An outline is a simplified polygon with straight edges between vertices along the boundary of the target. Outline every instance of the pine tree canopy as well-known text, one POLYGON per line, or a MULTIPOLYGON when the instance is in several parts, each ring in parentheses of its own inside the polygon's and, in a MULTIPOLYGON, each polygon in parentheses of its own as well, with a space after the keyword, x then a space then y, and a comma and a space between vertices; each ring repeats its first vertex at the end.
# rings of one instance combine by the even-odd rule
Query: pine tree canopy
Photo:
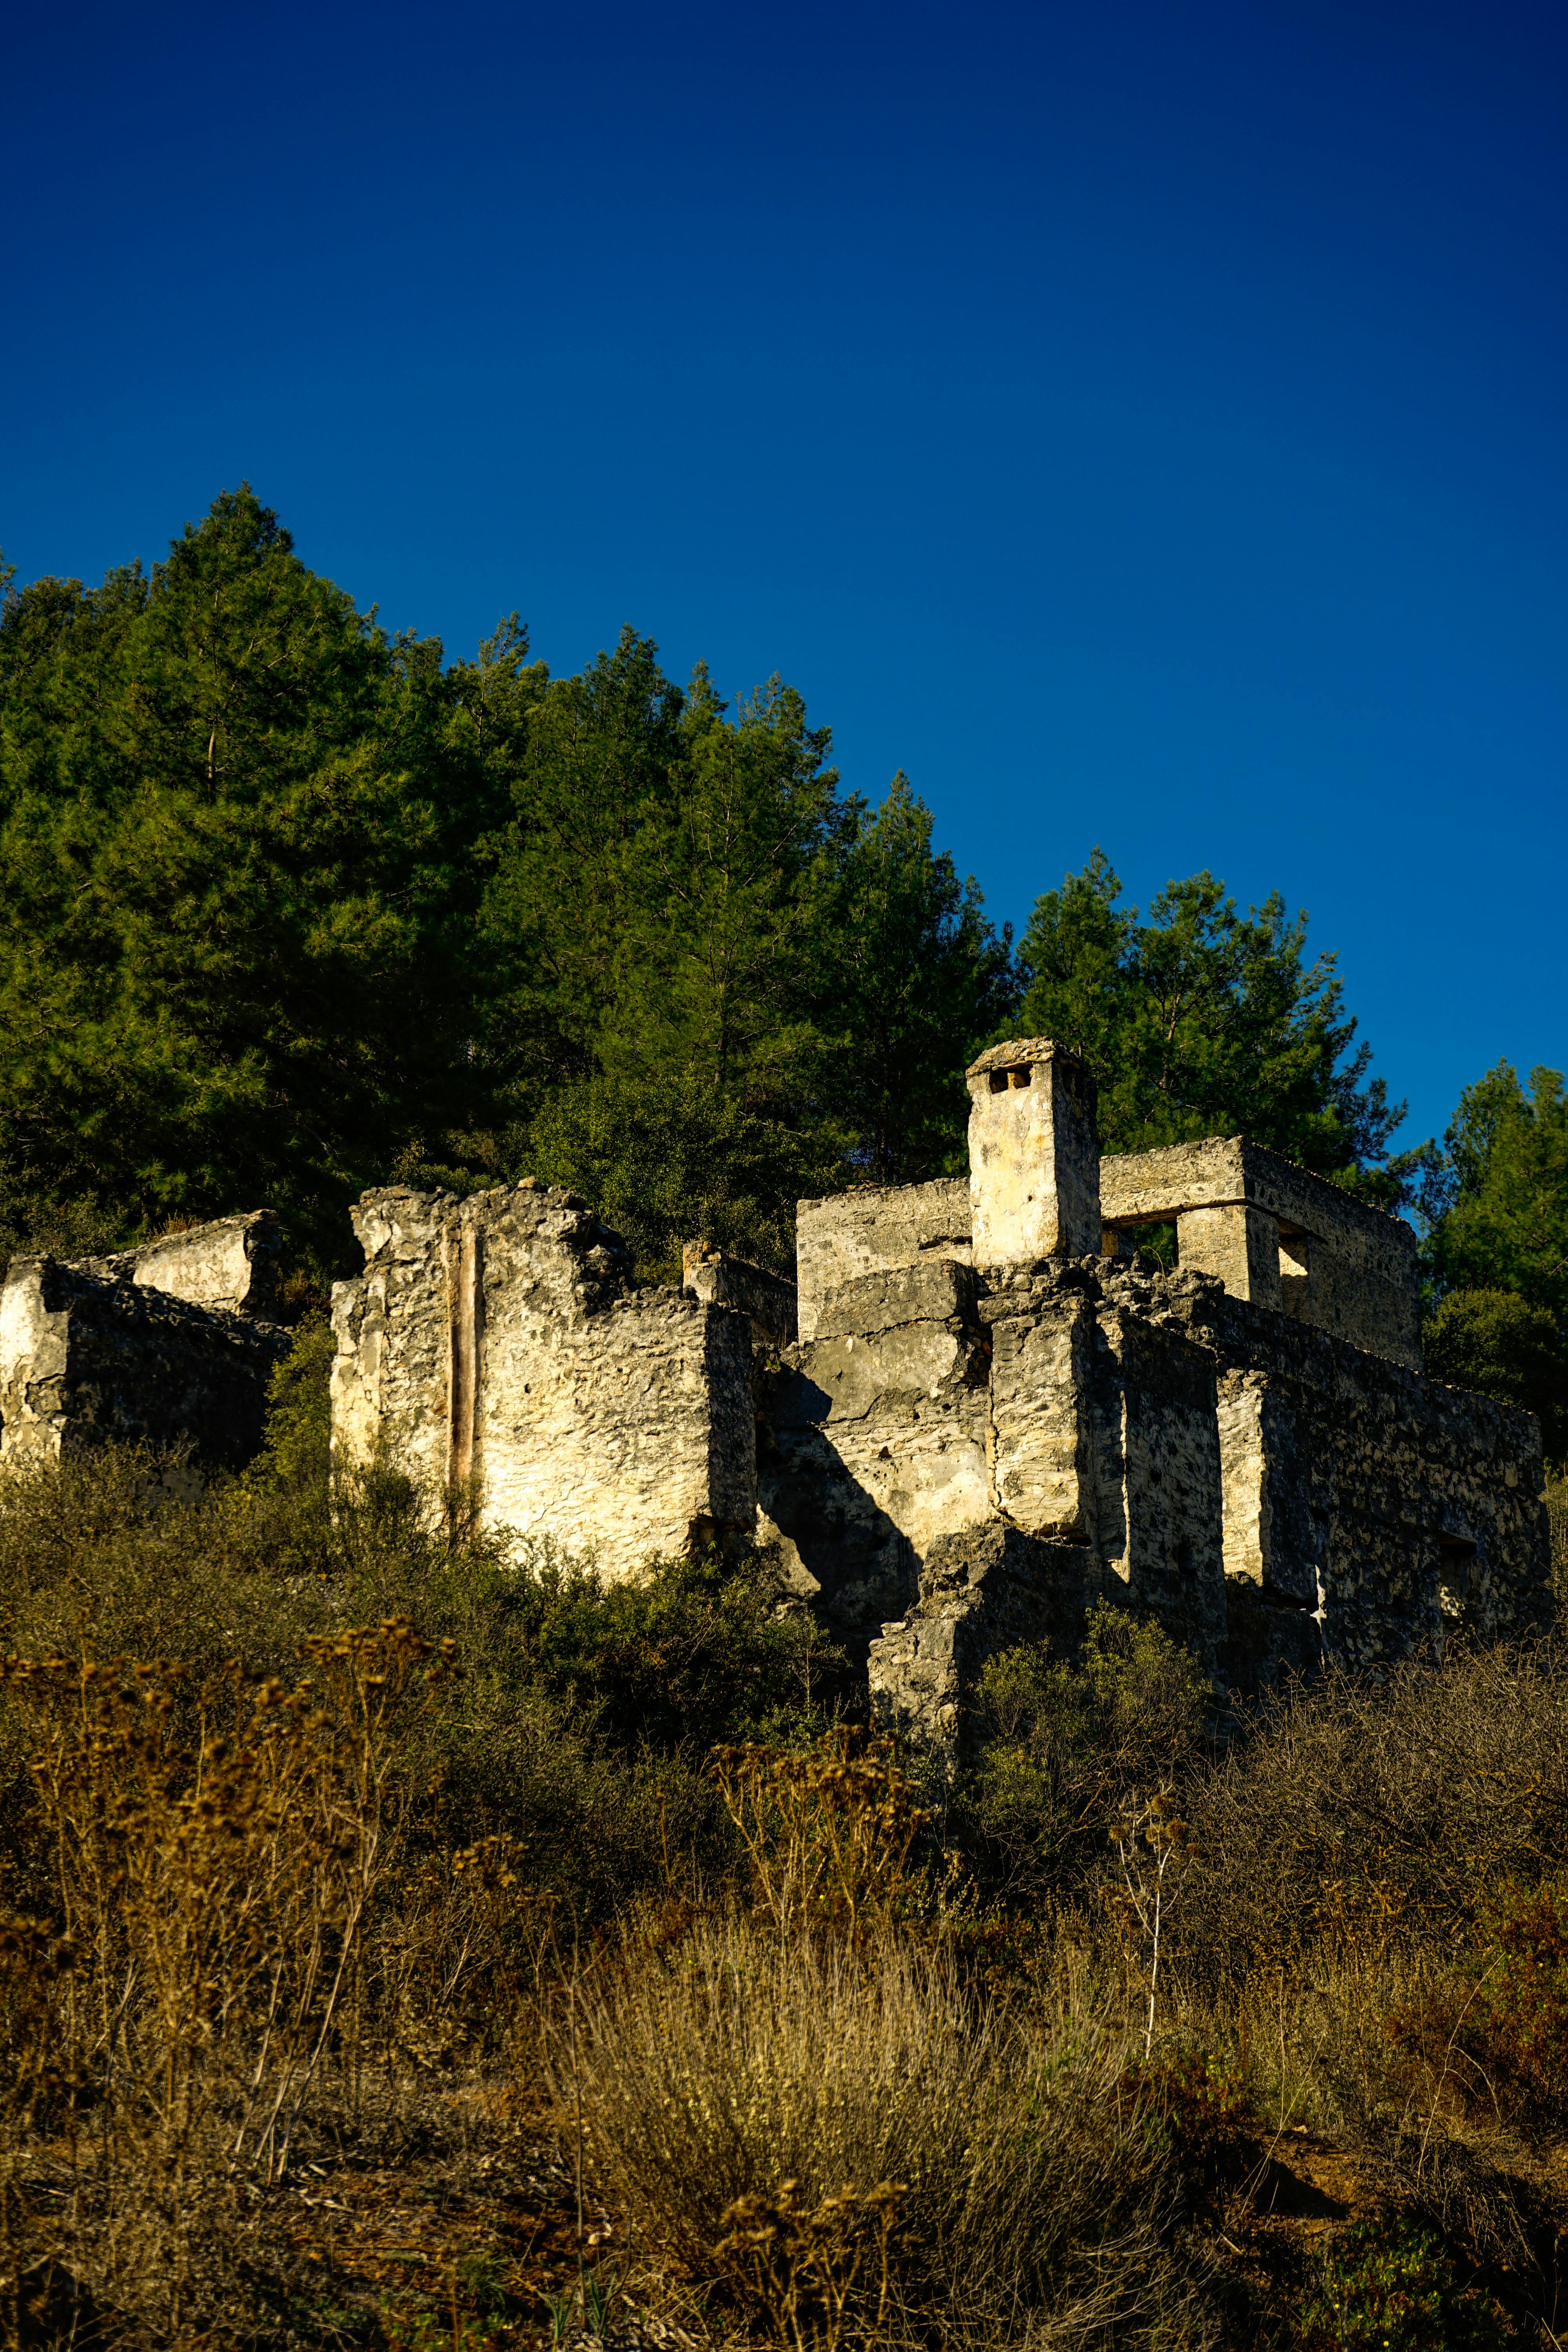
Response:
POLYGON ((1040 898, 1020 949, 934 839, 931 814, 901 772, 877 806, 840 786, 828 732, 779 677, 730 704, 700 665, 684 688, 664 676, 655 645, 631 629, 577 674, 552 677, 513 613, 470 659, 448 659, 438 639, 393 635, 300 561, 278 519, 246 488, 223 495, 153 569, 5 586, 0 647, 0 1244, 84 1249, 262 1202, 281 1211, 297 1259, 324 1276, 353 1258, 345 1208, 364 1186, 395 1180, 466 1190, 531 1172, 575 1185, 626 1231, 648 1275, 674 1273, 681 1240, 701 1236, 786 1266, 797 1198, 857 1182, 911 1182, 965 1167, 965 1065, 983 1045, 1023 1029, 1079 1045, 1096 1066, 1108 1150, 1242 1129, 1373 1197, 1394 1200, 1420 1155, 1388 1158, 1397 1118, 1344 1009, 1331 955, 1306 961, 1305 921, 1277 896, 1244 917, 1207 872, 1167 885, 1141 922, 1103 856, 1040 898))

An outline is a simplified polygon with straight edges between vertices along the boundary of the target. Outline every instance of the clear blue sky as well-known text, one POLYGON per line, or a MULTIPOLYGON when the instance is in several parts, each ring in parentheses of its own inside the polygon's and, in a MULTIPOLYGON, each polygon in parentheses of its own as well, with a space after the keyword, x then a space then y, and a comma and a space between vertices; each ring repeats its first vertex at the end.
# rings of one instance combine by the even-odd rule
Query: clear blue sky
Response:
POLYGON ((1068 6, 510 7, 51 4, 0 26, 0 140, 5 158, 0 313, 0 541, 24 578, 146 558, 241 477, 281 513, 307 562, 458 652, 516 606, 553 667, 573 668, 629 622, 656 637, 678 677, 702 655, 727 692, 780 671, 832 728, 847 784, 876 796, 901 764, 1002 920, 1103 845, 1140 903, 1166 877, 1209 866, 1245 903, 1279 886, 1330 949, 1415 1139, 1445 1123, 1459 1087, 1495 1060, 1568 1062, 1564 889, 1568 15, 1559 6, 1112 0, 1068 6))

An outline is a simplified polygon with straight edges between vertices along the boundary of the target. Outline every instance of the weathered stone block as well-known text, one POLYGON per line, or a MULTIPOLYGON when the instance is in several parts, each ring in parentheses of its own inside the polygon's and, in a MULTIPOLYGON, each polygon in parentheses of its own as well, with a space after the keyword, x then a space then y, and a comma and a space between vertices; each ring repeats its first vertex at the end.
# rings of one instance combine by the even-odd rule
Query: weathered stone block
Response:
POLYGON ((955 1331, 944 1321, 902 1325, 868 1339, 849 1334, 815 1340, 785 1352, 783 1370, 767 1384, 758 1453, 758 1540, 773 1548, 796 1591, 818 1606, 835 1632, 856 1649, 913 1600, 920 1561, 937 1535, 984 1521, 990 1514, 986 1455, 986 1344, 977 1331, 955 1331))
POLYGON ((1044 1542, 1011 1526, 996 1523, 942 1538, 931 1546, 921 1571, 919 1599, 900 1622, 888 1623, 870 1646, 868 1668, 873 1718, 940 1759, 957 1760, 965 1747, 971 1697, 985 1662, 1012 1647, 1052 1639, 1064 1648, 1077 1644, 1086 1606, 1104 1585, 1100 1563, 1082 1548, 1044 1542))
POLYGON ((165 1234, 135 1249, 79 1262, 83 1272, 109 1280, 126 1280, 212 1308, 268 1319, 276 1314, 278 1268, 283 1237, 275 1212, 263 1210, 220 1219, 165 1234))
POLYGON ((1279 1228, 1276 1217, 1244 1202, 1183 1211, 1177 1218, 1177 1247, 1180 1265, 1215 1275, 1231 1295, 1279 1311, 1282 1304, 1279 1228))
POLYGON ((816 1339, 844 1336, 873 1336, 910 1323, 939 1323, 956 1318, 966 1323, 973 1318, 982 1287, 973 1268, 959 1260, 939 1258, 858 1277, 827 1293, 817 1307, 816 1339))
POLYGON ((1080 1290, 1047 1293, 1036 1302, 1018 1302, 1022 1311, 991 1324, 993 1352, 990 1390, 991 1492, 994 1510, 1028 1535, 1087 1543, 1092 1540, 1095 1516, 1089 1416, 1094 1347, 1093 1309, 1080 1290))

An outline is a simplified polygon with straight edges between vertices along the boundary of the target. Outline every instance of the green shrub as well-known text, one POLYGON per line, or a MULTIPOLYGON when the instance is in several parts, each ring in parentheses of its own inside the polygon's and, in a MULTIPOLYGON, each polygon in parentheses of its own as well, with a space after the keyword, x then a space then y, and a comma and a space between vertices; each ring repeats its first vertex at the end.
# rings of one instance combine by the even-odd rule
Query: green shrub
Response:
POLYGON ((1507 2323, 1498 2305, 1476 2288, 1459 2285, 1453 2260, 1434 2232, 1411 2221, 1386 2216, 1354 2225, 1326 2263, 1321 2289, 1297 2324, 1301 2352, 1489 2352, 1509 2341, 1507 2323))
POLYGON ((1465 2108, 1499 2116, 1533 2136, 1558 2132, 1568 2126, 1568 1873, 1538 1883, 1510 1878, 1482 1896, 1475 1931, 1475 1952, 1465 1971, 1418 2002, 1403 2005, 1390 2019, 1387 2031, 1397 2051, 1422 2061, 1427 2074, 1465 2108))
POLYGON ((1559 1614, 1568 1611, 1568 1477, 1548 1477, 1545 1495, 1550 1536, 1551 1587, 1559 1614))
POLYGON ((1107 1826, 1128 1789, 1160 1785, 1194 1760, 1202 1747, 1213 1692, 1198 1662, 1157 1626, 1101 1602, 1090 1612, 1079 1663, 1052 1654, 1047 1643, 1019 1646, 987 1663, 981 1675, 975 1704, 978 1746, 975 1764, 959 1780, 955 1824, 974 1851, 983 1874, 998 1891, 1021 1897, 1071 1890, 1100 1863, 1105 1852, 1107 1826))
POLYGON ((1553 1314, 1509 1290, 1460 1289, 1447 1296, 1423 1330, 1423 1353, 1429 1376, 1534 1413, 1540 1417, 1547 1459, 1559 1463, 1568 1446, 1568 1354, 1553 1314))
POLYGON ((1131 2063, 1123 2075, 1124 2093, 1135 2103, 1158 2145, 1193 2188, 1207 2191, 1236 2172, 1252 2150, 1255 2126, 1245 2075, 1235 2064, 1205 2052, 1177 2049, 1131 2063))

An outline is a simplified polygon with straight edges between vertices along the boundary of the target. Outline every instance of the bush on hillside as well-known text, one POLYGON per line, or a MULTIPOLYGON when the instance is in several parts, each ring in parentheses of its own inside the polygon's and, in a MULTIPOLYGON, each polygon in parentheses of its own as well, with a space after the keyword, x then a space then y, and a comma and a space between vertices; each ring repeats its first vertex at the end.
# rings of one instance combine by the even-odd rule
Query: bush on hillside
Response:
POLYGON ((1047 1643, 1016 1646, 985 1664, 975 1700, 976 1761, 960 1780, 951 1824, 972 1847, 987 1885, 998 1895, 1020 1901, 1078 1889, 1104 1854, 1108 1826, 1128 1790, 1159 1787, 1188 1769, 1202 1751, 1213 1694, 1197 1661, 1155 1624, 1100 1602, 1090 1611, 1079 1661, 1055 1655, 1047 1643))

